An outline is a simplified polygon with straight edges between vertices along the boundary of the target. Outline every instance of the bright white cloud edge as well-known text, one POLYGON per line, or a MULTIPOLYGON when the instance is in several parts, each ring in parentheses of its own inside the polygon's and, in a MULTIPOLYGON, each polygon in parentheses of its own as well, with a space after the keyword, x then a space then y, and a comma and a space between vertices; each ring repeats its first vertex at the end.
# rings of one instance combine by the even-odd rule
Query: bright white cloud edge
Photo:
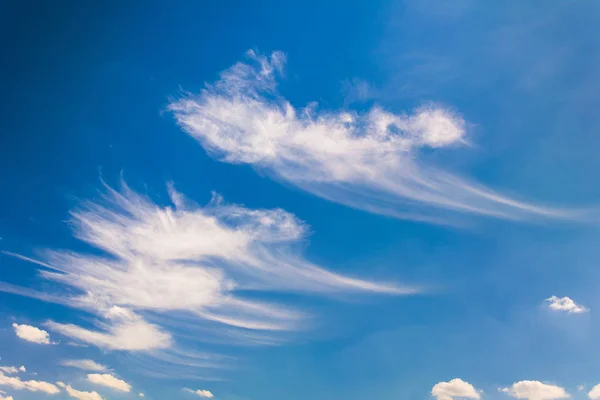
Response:
POLYGON ((213 398, 214 396, 214 394, 210 391, 209 390, 197 389, 195 390, 187 388, 184 388, 183 390, 190 393, 194 394, 200 397, 207 398, 213 398))
POLYGON ((110 388, 119 391, 128 393, 131 389, 131 385, 123 380, 116 377, 110 374, 87 374, 87 380, 92 383, 110 388))
POLYGON ((466 382, 459 378, 455 378, 447 382, 439 382, 432 388, 431 393, 437 400, 471 399, 480 399, 481 397, 479 391, 474 386, 467 382, 466 382))
POLYGON ((570 397, 564 388, 553 384, 545 383, 538 381, 525 380, 514 383, 512 386, 505 388, 499 390, 506 393, 510 396, 518 399, 535 400, 551 400, 566 399, 570 397))
POLYGON ((548 304, 549 308, 554 311, 559 311, 576 314, 588 312, 590 310, 585 307, 577 303, 569 297, 565 296, 561 298, 556 296, 552 296, 545 300, 548 304))
POLYGON ((38 344, 51 344, 49 335, 47 331, 38 328, 30 325, 13 323, 12 326, 14 330, 16 335, 21 339, 38 344))

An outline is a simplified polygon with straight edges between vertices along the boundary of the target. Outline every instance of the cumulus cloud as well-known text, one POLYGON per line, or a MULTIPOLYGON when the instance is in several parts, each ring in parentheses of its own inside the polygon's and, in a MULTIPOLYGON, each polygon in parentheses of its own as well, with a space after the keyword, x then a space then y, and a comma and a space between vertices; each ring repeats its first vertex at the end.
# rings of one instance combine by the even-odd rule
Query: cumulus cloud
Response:
MULTIPOLYGON (((588 397, 593 400, 598 399, 600 399, 600 384, 598 384, 591 389, 588 394, 588 397)), ((583 388, 582 389, 583 391, 583 388)))
POLYGON ((431 394, 438 400, 470 399, 480 399, 480 394, 478 390, 476 390, 474 386, 458 378, 456 378, 446 382, 438 382, 432 389, 431 394))
MULTIPOLYGON (((290 305, 256 299, 264 294, 292 292, 307 295, 338 297, 349 294, 368 293, 395 295, 417 293, 418 288, 354 278, 331 272, 305 259, 300 252, 300 244, 305 244, 308 227, 293 215, 283 210, 250 209, 226 203, 216 194, 206 207, 195 204, 170 187, 170 204, 161 206, 131 190, 124 183, 120 192, 107 186, 102 198, 94 202, 83 202, 80 207, 72 212, 72 224, 75 236, 98 250, 94 254, 65 251, 46 251, 40 260, 19 256, 23 260, 36 263, 43 267, 40 272, 43 278, 62 284, 65 289, 44 297, 11 285, 11 292, 56 302, 85 310, 98 316, 94 326, 83 326, 49 320, 44 326, 71 339, 111 350, 141 350, 172 349, 175 342, 170 326, 191 323, 196 330, 201 324, 210 324, 211 329, 222 330, 225 337, 232 334, 231 329, 239 330, 241 342, 265 341, 259 333, 289 332, 305 328, 307 314, 290 305)), ((189 359, 190 352, 180 352, 189 359)))
POLYGON ((99 364, 92 360, 86 359, 72 359, 68 360, 63 360, 60 364, 64 366, 72 367, 87 371, 104 372, 108 370, 106 366, 99 364))
POLYGON ((4 396, 0 394, 0 400, 14 400, 12 396, 4 396))
POLYGON ((140 392, 139 395, 139 397, 145 397, 145 394, 140 392))
POLYGON ((214 397, 213 393, 208 390, 204 390, 200 389, 195 390, 186 388, 183 390, 201 397, 206 398, 212 398, 214 397))
POLYGON ((43 392, 49 394, 56 394, 60 392, 60 391, 56 385, 47 382, 39 381, 34 380, 24 381, 17 377, 7 376, 2 372, 0 372, 0 386, 8 386, 13 388, 17 390, 28 390, 34 392, 43 392))
POLYGON ((114 376, 110 374, 87 374, 87 380, 92 383, 104 386, 118 391, 125 392, 130 392, 132 386, 123 380, 119 379, 114 376))
POLYGON ((567 296, 560 298, 556 296, 553 296, 545 300, 548 304, 549 308, 554 311, 564 311, 568 313, 584 313, 590 310, 578 304, 573 300, 567 296))
POLYGON ((51 344, 49 335, 46 331, 30 325, 20 324, 13 323, 12 326, 14 329, 17 336, 21 339, 31 342, 41 344, 51 344))
POLYGON ((543 383, 538 381, 532 381, 526 380, 514 383, 511 387, 501 389, 501 391, 506 393, 513 397, 518 399, 535 400, 546 400, 565 399, 571 396, 561 387, 555 385, 543 383))
POLYGON ((296 108, 277 92, 277 79, 285 62, 284 54, 276 51, 268 57, 249 51, 249 62, 240 62, 221 73, 219 80, 205 88, 198 96, 187 96, 172 103, 169 108, 182 128, 193 137, 215 158, 231 164, 249 164, 315 195, 359 209, 397 217, 443 222, 450 211, 519 220, 538 217, 574 218, 575 214, 569 211, 549 208, 514 199, 427 163, 427 150, 468 145, 467 124, 461 115, 449 109, 433 105, 421 107, 408 114, 395 114, 376 106, 364 113, 346 110, 336 111, 319 111, 314 102, 303 108, 296 108))

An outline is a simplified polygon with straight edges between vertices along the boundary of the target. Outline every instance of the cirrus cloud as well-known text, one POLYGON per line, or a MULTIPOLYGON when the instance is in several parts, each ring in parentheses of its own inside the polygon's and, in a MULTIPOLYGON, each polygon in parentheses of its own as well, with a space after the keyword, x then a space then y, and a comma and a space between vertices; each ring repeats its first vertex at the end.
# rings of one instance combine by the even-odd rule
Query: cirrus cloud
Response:
MULTIPOLYGON (((226 203, 216 194, 207 206, 198 206, 170 187, 170 205, 160 205, 130 189, 123 183, 121 191, 107 187, 101 201, 85 202, 71 214, 74 236, 100 251, 94 254, 52 250, 42 253, 42 260, 5 253, 42 266, 40 273, 43 278, 59 283, 65 290, 50 294, 40 294, 32 290, 0 285, 0 289, 78 308, 95 314, 98 318, 92 327, 54 321, 45 322, 44 326, 61 335, 106 349, 135 351, 173 349, 175 342, 171 325, 181 326, 176 317, 182 316, 185 321, 192 321, 196 329, 203 323, 241 342, 259 343, 278 343, 261 335, 304 329, 308 314, 297 309, 292 305, 276 304, 256 298, 268 293, 291 293, 337 297, 351 293, 402 295, 417 293, 420 288, 353 278, 329 271, 305 259, 297 246, 307 237, 308 227, 293 215, 281 209, 267 210, 246 208, 226 203)), ((189 360, 190 352, 177 350, 174 357, 163 354, 162 358, 171 362, 176 359, 195 364, 205 361, 189 360)))
POLYGON ((106 366, 99 364, 92 360, 86 359, 72 359, 66 360, 61 361, 61 365, 75 368, 88 371, 104 372, 108 370, 106 366))
POLYGON ((356 208, 400 218, 418 219, 434 222, 446 222, 447 210, 507 219, 520 220, 539 217, 576 218, 578 213, 545 207, 512 198, 427 163, 424 150, 468 145, 466 121, 457 113, 447 108, 433 105, 421 107, 408 114, 395 114, 376 106, 365 113, 350 111, 318 111, 315 102, 299 110, 277 92, 277 77, 282 71, 286 58, 282 52, 274 52, 268 57, 248 51, 249 62, 240 62, 221 73, 219 81, 209 85, 197 96, 187 96, 171 103, 169 108, 182 128, 193 137, 214 157, 226 163, 252 165, 315 195, 356 208))
POLYGON ((114 376, 110 374, 87 374, 87 380, 92 383, 111 388, 112 389, 123 392, 130 392, 132 386, 123 380, 119 379, 114 376))

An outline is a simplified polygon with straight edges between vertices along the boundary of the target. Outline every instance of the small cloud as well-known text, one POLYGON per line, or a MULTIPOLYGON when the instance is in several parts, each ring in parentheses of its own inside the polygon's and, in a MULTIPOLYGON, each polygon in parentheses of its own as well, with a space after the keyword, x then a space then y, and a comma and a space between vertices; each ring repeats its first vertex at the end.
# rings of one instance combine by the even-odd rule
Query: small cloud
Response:
POLYGON ((31 342, 41 344, 51 344, 49 335, 46 331, 30 325, 20 324, 13 323, 12 326, 14 329, 17 336, 21 339, 31 342))
POLYGON ((506 393, 510 396, 518 399, 535 400, 551 400, 566 399, 571 396, 566 392, 564 388, 555 385, 543 383, 539 381, 532 381, 526 380, 524 381, 520 381, 515 383, 510 387, 499 389, 499 391, 506 393))
POLYGON ((446 382, 438 382, 432 389, 431 394, 438 400, 470 399, 480 399, 480 393, 469 383, 457 378, 456 378, 446 382))
POLYGON ((5 396, 0 395, 0 400, 14 400, 12 396, 8 396, 4 397, 5 396))
POLYGON ((208 390, 204 390, 200 389, 194 390, 188 388, 184 388, 184 391, 191 393, 204 398, 212 398, 214 397, 213 393, 208 390))
POLYGON ((26 370, 25 366, 21 365, 19 368, 19 371, 24 372, 26 372, 26 370))
POLYGON ((117 378, 110 374, 88 374, 87 378, 89 382, 104 386, 118 391, 125 392, 130 392, 131 385, 126 382, 122 380, 117 378))
POLYGON ((590 311, 585 307, 578 304, 573 300, 566 296, 559 299, 556 295, 544 300, 549 303, 548 306, 551 310, 556 311, 565 311, 568 313, 584 313, 590 311))
POLYGON ((141 393, 140 391, 139 396, 140 397, 145 397, 144 393, 141 393))
POLYGON ((82 370, 98 372, 104 372, 108 370, 106 366, 99 364, 92 360, 88 359, 73 359, 69 360, 62 360, 61 365, 69 367, 77 368, 82 370))

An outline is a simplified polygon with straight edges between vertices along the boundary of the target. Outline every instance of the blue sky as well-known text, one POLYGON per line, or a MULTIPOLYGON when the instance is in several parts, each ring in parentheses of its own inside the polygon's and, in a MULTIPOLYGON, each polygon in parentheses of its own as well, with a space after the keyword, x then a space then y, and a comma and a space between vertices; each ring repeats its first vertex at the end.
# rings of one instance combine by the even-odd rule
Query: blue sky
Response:
POLYGON ((544 0, 483 2, 472 0, 365 1, 361 2, 193 2, 7 2, 0 13, 3 47, 0 120, 0 399, 34 399, 151 399, 286 400, 373 399, 522 399, 536 400, 600 398, 600 365, 597 322, 600 201, 597 105, 600 101, 600 3, 592 0, 544 0))

